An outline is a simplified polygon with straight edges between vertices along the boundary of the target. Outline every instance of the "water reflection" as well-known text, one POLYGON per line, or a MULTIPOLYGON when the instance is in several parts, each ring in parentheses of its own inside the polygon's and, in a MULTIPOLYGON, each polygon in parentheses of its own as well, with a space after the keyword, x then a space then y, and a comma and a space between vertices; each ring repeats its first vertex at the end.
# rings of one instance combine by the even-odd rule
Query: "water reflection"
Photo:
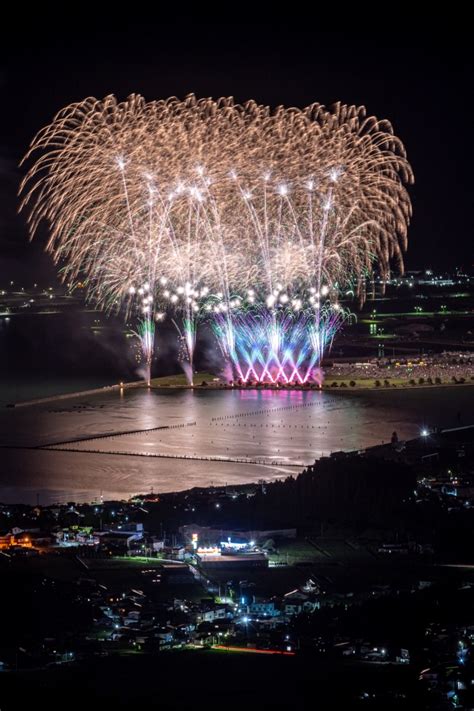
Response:
POLYGON ((0 444, 20 446, 59 446, 61 451, 30 449, 3 449, 1 453, 0 501, 35 500, 38 492, 43 501, 76 499, 89 500, 102 494, 107 497, 126 497, 138 491, 170 491, 196 486, 242 482, 286 476, 325 454, 341 449, 357 449, 389 440, 395 429, 400 439, 415 436, 423 425, 456 425, 462 412, 463 424, 474 420, 472 389, 467 387, 394 392, 380 392, 340 394, 317 391, 166 391, 132 390, 82 399, 57 401, 42 406, 0 411, 0 444), (182 459, 159 458, 155 455, 178 456, 182 459), (225 460, 246 459, 259 464, 225 460), (209 457, 212 461, 190 460, 209 457), (110 452, 121 452, 130 456, 120 456, 110 452))

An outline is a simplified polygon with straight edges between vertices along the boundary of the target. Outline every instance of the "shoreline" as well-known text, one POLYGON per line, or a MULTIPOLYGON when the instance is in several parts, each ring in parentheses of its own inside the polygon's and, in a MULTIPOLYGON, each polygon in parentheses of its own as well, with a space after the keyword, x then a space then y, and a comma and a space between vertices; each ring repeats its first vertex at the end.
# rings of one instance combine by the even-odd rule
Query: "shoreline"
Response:
POLYGON ((412 385, 408 382, 404 383, 376 386, 373 384, 349 386, 345 380, 341 382, 346 382, 346 386, 341 386, 338 382, 338 386, 324 385, 317 387, 296 385, 292 387, 283 386, 279 387, 267 386, 263 385, 259 386, 235 386, 225 385, 219 386, 203 385, 153 385, 149 386, 142 384, 136 385, 152 390, 191 390, 202 391, 200 390, 222 391, 226 390, 233 391, 255 391, 288 392, 326 392, 343 391, 347 393, 358 391, 392 391, 396 389, 403 390, 426 389, 430 389, 451 387, 474 386, 474 381, 459 383, 445 382, 447 383, 419 384, 412 385))
POLYGON ((335 379, 331 382, 338 382, 337 386, 328 385, 314 386, 296 385, 292 387, 283 386, 279 387, 261 385, 245 386, 222 384, 209 385, 173 384, 163 384, 153 383, 149 386, 143 381, 134 381, 127 383, 119 383, 86 390, 47 396, 43 398, 38 398, 10 403, 6 403, 5 407, 13 409, 38 405, 59 401, 116 392, 119 394, 128 389, 165 390, 163 391, 182 390, 205 391, 248 391, 293 392, 330 392, 335 393, 343 391, 345 394, 371 391, 378 392, 392 392, 396 390, 408 390, 474 386, 474 381, 468 381, 463 383, 457 382, 411 384, 407 382, 376 385, 374 380, 367 380, 367 384, 356 383, 353 387, 349 385, 346 380, 335 379), (345 382, 345 386, 340 384, 345 382))
MULTIPOLYGON (((185 499, 191 494, 207 493, 216 495, 226 493, 230 490, 243 492, 252 491, 261 487, 262 483, 266 485, 276 482, 280 478, 268 478, 255 481, 227 484, 229 483, 203 486, 198 485, 181 489, 175 489, 171 491, 157 492, 149 492, 139 491, 132 494, 127 498, 114 498, 106 499, 98 498, 75 502, 85 506, 110 505, 118 502, 129 503, 140 499, 144 504, 148 499, 155 501, 161 497, 181 497, 185 499)), ((381 445, 372 445, 362 449, 340 450, 349 456, 360 455, 371 457, 373 452, 382 448, 390 450, 393 446, 388 442, 381 445)), ((454 427, 448 427, 432 430, 430 434, 436 433, 440 434, 464 430, 474 430, 474 424, 468 424, 454 427)), ((300 469, 294 476, 299 477, 304 470, 314 464, 284 464, 287 466, 300 469)), ((405 445, 424 440, 421 434, 420 436, 405 440, 405 445)), ((42 449, 53 451, 74 452, 78 450, 63 450, 52 447, 38 447, 42 449)), ((45 508, 64 505, 59 501, 41 505, 45 508)), ((24 505, 33 507, 34 503, 16 502, 12 505, 24 505)), ((137 456, 131 452, 129 456, 137 456)), ((268 466, 262 462, 260 466, 268 466)), ((227 460, 214 460, 218 462, 227 460)), ((0 498, 0 504, 4 502, 0 498)))
POLYGON ((111 392, 120 392, 121 390, 140 387, 148 387, 141 381, 133 381, 129 383, 119 383, 81 391, 76 391, 68 393, 61 393, 44 397, 18 401, 6 404, 5 408, 18 408, 32 406, 45 403, 87 396, 101 394, 105 394, 111 392))

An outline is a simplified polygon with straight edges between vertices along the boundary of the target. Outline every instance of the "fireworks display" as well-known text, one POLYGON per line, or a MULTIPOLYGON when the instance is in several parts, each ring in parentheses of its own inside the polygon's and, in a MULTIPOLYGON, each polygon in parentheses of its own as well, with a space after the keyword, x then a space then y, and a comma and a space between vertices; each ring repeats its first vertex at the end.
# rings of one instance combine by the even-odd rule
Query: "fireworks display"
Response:
POLYGON ((177 326, 188 371, 192 375, 197 326, 203 321, 210 322, 232 380, 301 383, 313 380, 323 353, 350 311, 339 301, 348 295, 363 302, 376 264, 382 280, 388 276, 391 263, 402 269, 411 205, 405 186, 413 178, 402 144, 387 121, 366 116, 365 108, 338 104, 329 109, 317 104, 301 109, 279 107, 273 110, 250 101, 240 106, 229 98, 147 101, 134 94, 121 104, 111 95, 100 101, 92 97, 66 107, 35 137, 25 159, 31 166, 22 184, 22 208, 27 207, 31 236, 44 219, 51 227, 47 248, 62 267, 63 278, 69 283, 85 278, 89 297, 102 309, 140 317, 139 335, 149 375, 154 349, 155 321, 168 316, 177 326))

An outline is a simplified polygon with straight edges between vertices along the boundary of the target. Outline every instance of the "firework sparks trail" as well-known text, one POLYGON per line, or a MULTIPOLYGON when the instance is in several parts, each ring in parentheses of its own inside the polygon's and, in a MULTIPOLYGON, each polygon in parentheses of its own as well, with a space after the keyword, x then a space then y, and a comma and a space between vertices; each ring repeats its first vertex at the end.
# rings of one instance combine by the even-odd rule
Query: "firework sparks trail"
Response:
POLYGON ((248 311, 243 310, 232 314, 232 320, 222 314, 217 314, 213 320, 213 326, 224 357, 232 366, 234 381, 245 383, 253 381, 259 382, 304 384, 310 381, 317 381, 319 377, 318 365, 326 348, 334 336, 343 321, 350 318, 350 314, 339 309, 326 308, 324 315, 320 312, 318 321, 311 310, 296 314, 290 310, 271 311, 261 306, 248 311))
POLYGON ((169 315, 180 333, 183 355, 192 378, 197 327, 203 319, 210 321, 221 351, 236 379, 295 383, 308 382, 338 329, 348 317, 348 308, 339 302, 350 292, 362 303, 375 268, 384 281, 393 263, 402 270, 412 206, 405 185, 414 180, 404 149, 388 121, 367 116, 365 108, 338 104, 330 109, 315 103, 304 109, 263 107, 252 101, 240 105, 228 98, 147 101, 133 94, 126 100, 89 98, 65 108, 35 138, 24 160, 31 164, 21 186, 22 208, 27 209, 31 236, 44 219, 50 225, 48 248, 68 284, 85 279, 89 297, 100 308, 143 319, 140 335, 148 371, 153 357, 155 322, 169 315))
POLYGON ((148 385, 150 385, 151 377, 151 370, 154 353, 155 329, 155 323, 150 317, 146 317, 139 320, 138 329, 136 334, 139 339, 142 355, 145 365, 145 379, 148 385))

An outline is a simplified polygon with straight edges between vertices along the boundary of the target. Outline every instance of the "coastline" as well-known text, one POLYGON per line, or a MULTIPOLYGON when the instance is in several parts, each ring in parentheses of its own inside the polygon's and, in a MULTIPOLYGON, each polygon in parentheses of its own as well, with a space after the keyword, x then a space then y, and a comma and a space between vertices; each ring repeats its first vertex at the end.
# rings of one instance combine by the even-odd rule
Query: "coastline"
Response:
POLYGON ((119 392, 125 388, 146 387, 142 381, 134 381, 130 383, 121 383, 103 386, 96 388, 79 391, 65 393, 61 393, 44 397, 7 403, 5 407, 8 408, 15 408, 32 406, 60 400, 70 399, 92 395, 103 394, 114 391, 119 392))
MULTIPOLYGON (((148 500, 156 502, 163 498, 182 498, 185 502, 190 495, 200 495, 205 494, 217 496, 226 494, 230 491, 241 492, 254 492, 264 485, 275 483, 277 478, 261 478, 257 481, 224 484, 197 485, 169 491, 160 491, 154 492, 152 487, 150 492, 138 491, 125 498, 115 497, 103 499, 98 497, 78 502, 84 506, 107 505, 119 502, 129 503, 137 500, 144 504, 148 500)), ((344 454, 349 456, 358 455, 369 456, 378 456, 383 451, 390 452, 394 449, 390 441, 382 444, 377 444, 359 449, 345 450, 344 454)), ((432 433, 447 434, 459 431, 474 431, 474 422, 469 424, 436 429, 432 433)), ((300 463, 285 465, 300 470, 291 475, 297 477, 313 464, 300 463)), ((405 446, 412 446, 419 442, 424 442, 424 436, 418 436, 404 441, 405 446)), ((60 501, 42 505, 46 507, 51 506, 62 505, 60 501)), ((58 450, 46 447, 41 449, 50 449, 54 451, 77 451, 75 450, 58 450)), ((132 453, 119 453, 129 456, 137 456, 132 453)), ((230 461, 222 458, 214 461, 230 461)), ((262 461, 261 466, 267 466, 262 461)), ((176 455, 177 460, 182 458, 176 455)), ((170 458, 176 458, 172 454, 170 458)))
POLYGON ((339 378, 318 387, 310 385, 296 385, 292 387, 279 387, 259 385, 245 386, 222 384, 212 384, 166 383, 153 382, 149 385, 143 381, 124 382, 92 389, 48 396, 46 397, 8 403, 6 408, 18 408, 39 405, 53 402, 116 392, 120 393, 129 389, 142 389, 171 391, 176 390, 211 391, 234 391, 238 390, 247 391, 298 392, 328 392, 337 393, 341 391, 345 394, 371 391, 380 392, 391 392, 395 390, 436 389, 434 388, 463 387, 474 386, 474 380, 463 382, 451 382, 414 384, 404 381, 385 385, 382 381, 378 387, 373 379, 368 379, 357 382, 354 386, 348 385, 347 380, 339 378), (331 385, 336 381, 338 385, 331 385))

